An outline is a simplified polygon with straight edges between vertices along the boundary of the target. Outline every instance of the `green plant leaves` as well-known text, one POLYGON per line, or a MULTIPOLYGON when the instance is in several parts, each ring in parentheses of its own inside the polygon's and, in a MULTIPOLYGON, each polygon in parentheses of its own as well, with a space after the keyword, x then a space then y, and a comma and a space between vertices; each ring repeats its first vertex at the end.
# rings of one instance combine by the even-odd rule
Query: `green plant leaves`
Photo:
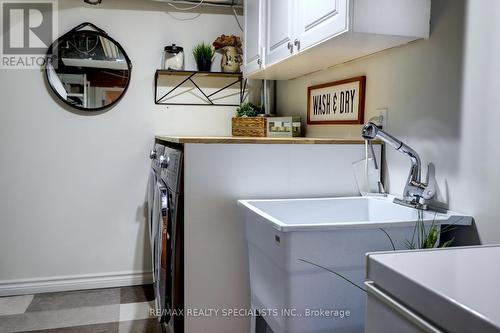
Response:
POLYGON ((203 42, 201 43, 196 45, 193 50, 193 55, 194 57, 197 62, 201 61, 203 59, 207 59, 212 60, 212 59, 214 55, 214 50, 211 45, 210 45, 203 42))
POLYGON ((436 225, 435 216, 430 227, 426 228, 423 217, 423 211, 419 209, 418 214, 418 218, 414 228, 413 235, 411 240, 405 240, 405 246, 411 250, 416 249, 420 249, 441 248, 450 247, 454 240, 454 238, 450 239, 441 245, 438 244, 440 235, 451 230, 443 226, 438 232, 438 226, 436 225))
POLYGON ((259 113, 260 115, 260 109, 256 106, 251 103, 246 102, 242 104, 237 108, 236 112, 236 116, 239 117, 256 117, 259 113))
POLYGON ((355 287, 366 293, 366 290, 362 287, 354 282, 348 278, 337 272, 325 267, 315 263, 309 261, 304 259, 298 258, 298 260, 311 265, 322 269, 335 275, 340 278, 349 283, 355 287))

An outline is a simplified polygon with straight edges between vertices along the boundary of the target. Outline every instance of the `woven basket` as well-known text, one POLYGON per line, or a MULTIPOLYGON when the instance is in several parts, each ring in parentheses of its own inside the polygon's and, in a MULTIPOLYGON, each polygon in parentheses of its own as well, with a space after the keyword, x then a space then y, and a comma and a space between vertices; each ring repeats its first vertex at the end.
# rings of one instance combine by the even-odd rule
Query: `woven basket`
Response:
POLYGON ((264 137, 266 137, 266 117, 239 117, 237 118, 232 118, 232 135, 235 136, 264 137))

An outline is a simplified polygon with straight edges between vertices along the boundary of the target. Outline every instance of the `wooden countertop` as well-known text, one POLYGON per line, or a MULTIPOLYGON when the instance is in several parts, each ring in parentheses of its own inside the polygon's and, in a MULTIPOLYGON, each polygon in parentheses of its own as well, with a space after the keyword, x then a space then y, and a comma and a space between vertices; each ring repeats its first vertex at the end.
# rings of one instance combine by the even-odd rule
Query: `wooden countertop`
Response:
MULTIPOLYGON (((348 139, 318 138, 301 137, 289 138, 280 138, 258 137, 216 137, 194 136, 179 136, 157 135, 155 139, 162 141, 180 144, 364 144, 364 140, 360 139, 348 139)), ((381 142, 373 142, 377 144, 381 142)))

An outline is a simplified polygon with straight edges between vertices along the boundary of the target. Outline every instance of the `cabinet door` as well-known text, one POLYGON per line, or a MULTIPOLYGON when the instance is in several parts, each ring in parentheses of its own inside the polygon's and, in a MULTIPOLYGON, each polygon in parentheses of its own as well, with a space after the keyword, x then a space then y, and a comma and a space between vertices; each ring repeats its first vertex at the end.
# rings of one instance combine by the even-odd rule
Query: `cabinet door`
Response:
POLYGON ((263 4, 264 0, 246 0, 244 7, 245 27, 244 50, 244 72, 250 74, 261 69, 263 64, 262 57, 262 53, 263 45, 262 41, 265 23, 263 4))
POLYGON ((347 30, 349 22, 348 15, 348 4, 349 0, 316 0, 312 1, 294 0, 296 11, 296 38, 299 43, 295 45, 296 49, 302 50, 312 46, 337 35, 347 30))
POLYGON ((293 23, 294 16, 293 18, 294 0, 266 0, 266 52, 265 57, 266 67, 270 64, 278 62, 290 56, 293 51, 293 35, 294 31, 292 23, 293 23))

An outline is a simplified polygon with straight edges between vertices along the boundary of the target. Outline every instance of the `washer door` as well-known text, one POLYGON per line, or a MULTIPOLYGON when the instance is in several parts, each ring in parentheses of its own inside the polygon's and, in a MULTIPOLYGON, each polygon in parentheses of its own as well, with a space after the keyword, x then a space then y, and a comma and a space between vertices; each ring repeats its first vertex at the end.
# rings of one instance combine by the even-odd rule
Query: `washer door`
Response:
POLYGON ((170 275, 170 270, 167 268, 170 261, 171 252, 170 247, 170 233, 168 232, 169 220, 169 208, 168 191, 166 186, 161 179, 157 179, 155 186, 153 204, 152 233, 152 247, 153 269, 153 274, 155 298, 155 304, 156 308, 160 314, 159 321, 164 321, 170 318, 164 309, 169 308, 168 302, 169 296, 168 282, 170 275))
MULTIPOLYGON (((161 215, 158 238, 159 242, 158 252, 159 260, 159 298, 161 310, 171 309, 172 275, 172 228, 170 193, 164 183, 162 183, 161 192, 161 215)), ((168 323, 170 320, 171 315, 167 311, 163 311, 161 321, 168 323)))
POLYGON ((154 236, 153 229, 154 231, 153 224, 154 215, 155 209, 154 210, 155 201, 154 203, 155 198, 156 186, 157 179, 155 170, 151 167, 148 182, 147 204, 148 206, 148 216, 147 220, 150 238, 151 253, 153 253, 153 242, 154 236))
POLYGON ((162 310, 160 299, 160 264, 161 242, 161 233, 160 229, 162 222, 162 211, 161 207, 162 195, 162 190, 158 181, 155 181, 154 186, 153 194, 153 198, 150 235, 152 263, 153 282, 154 286, 155 300, 156 310, 162 310))

